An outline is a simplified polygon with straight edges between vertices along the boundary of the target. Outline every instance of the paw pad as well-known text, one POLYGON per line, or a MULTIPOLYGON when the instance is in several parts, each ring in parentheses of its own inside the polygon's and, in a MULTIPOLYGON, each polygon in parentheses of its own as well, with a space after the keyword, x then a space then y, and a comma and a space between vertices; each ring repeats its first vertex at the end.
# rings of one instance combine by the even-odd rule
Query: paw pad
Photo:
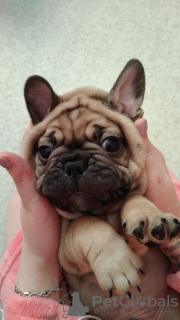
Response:
POLYGON ((165 232, 163 224, 162 224, 160 225, 159 225, 153 228, 151 232, 151 235, 157 239, 159 240, 163 240, 165 237, 165 232))
POLYGON ((140 239, 143 239, 144 237, 143 233, 144 221, 142 221, 139 223, 139 227, 135 228, 133 231, 134 236, 135 236, 140 239))

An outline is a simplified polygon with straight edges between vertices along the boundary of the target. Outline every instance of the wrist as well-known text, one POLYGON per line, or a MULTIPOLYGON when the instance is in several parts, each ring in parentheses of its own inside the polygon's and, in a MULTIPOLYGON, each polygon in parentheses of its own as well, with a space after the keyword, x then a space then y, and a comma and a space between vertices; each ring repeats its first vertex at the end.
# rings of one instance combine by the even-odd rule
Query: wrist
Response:
MULTIPOLYGON (((37 254, 30 253, 23 248, 22 250, 19 268, 17 280, 17 285, 18 289, 22 291, 35 292, 42 292, 47 291, 53 288, 58 288, 63 281, 63 277, 61 268, 57 256, 55 256, 50 259, 45 259, 36 255, 37 254)), ((50 296, 53 299, 59 300, 60 296, 60 291, 50 296)))

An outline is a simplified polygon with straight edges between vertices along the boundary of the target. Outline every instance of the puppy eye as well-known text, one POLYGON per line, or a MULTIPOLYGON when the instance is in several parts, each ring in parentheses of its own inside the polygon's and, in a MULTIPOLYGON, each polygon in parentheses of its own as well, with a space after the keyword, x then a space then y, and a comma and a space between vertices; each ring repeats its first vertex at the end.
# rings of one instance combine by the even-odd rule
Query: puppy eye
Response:
POLYGON ((106 152, 111 153, 116 153, 120 151, 122 145, 120 140, 118 138, 114 137, 110 137, 108 138, 107 138, 103 141, 102 146, 102 147, 106 152))
POLYGON ((38 148, 38 152, 40 160, 45 161, 48 159, 52 151, 52 149, 48 146, 44 145, 46 146, 41 146, 38 148))

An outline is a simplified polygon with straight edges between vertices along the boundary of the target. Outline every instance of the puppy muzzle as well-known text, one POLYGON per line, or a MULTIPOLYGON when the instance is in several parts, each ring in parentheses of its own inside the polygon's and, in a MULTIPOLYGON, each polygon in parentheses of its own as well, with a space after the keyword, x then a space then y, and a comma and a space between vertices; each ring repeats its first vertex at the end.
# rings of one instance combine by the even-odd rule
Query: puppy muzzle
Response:
POLYGON ((105 208, 111 204, 119 201, 128 193, 131 188, 131 178, 128 171, 124 170, 123 172, 117 170, 116 165, 109 165, 109 163, 100 162, 93 158, 90 152, 82 150, 75 150, 75 151, 62 154, 50 163, 47 169, 42 183, 39 190, 42 195, 50 199, 51 202, 58 208, 65 211, 75 212, 79 211, 84 213, 103 214, 106 212, 105 208))

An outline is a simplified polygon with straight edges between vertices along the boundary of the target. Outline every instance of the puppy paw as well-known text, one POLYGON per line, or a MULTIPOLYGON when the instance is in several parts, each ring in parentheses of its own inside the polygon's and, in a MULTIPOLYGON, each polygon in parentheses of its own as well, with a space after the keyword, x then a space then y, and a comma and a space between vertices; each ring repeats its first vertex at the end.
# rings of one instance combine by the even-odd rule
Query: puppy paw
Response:
POLYGON ((138 211, 135 215, 130 213, 126 217, 122 224, 122 228, 124 233, 134 236, 141 243, 149 247, 157 247, 163 244, 168 242, 172 239, 176 237, 180 234, 180 222, 174 215, 167 213, 163 213, 156 208, 152 207, 152 209, 147 211, 145 209, 138 211))
POLYGON ((141 263, 139 259, 135 254, 128 246, 124 239, 119 236, 114 240, 109 242, 97 255, 92 266, 94 272, 100 287, 104 291, 109 290, 110 296, 116 292, 122 294, 127 293, 131 299, 130 291, 132 287, 136 287, 141 292, 140 286, 140 282, 141 278, 140 275, 144 274, 141 268, 141 263))

